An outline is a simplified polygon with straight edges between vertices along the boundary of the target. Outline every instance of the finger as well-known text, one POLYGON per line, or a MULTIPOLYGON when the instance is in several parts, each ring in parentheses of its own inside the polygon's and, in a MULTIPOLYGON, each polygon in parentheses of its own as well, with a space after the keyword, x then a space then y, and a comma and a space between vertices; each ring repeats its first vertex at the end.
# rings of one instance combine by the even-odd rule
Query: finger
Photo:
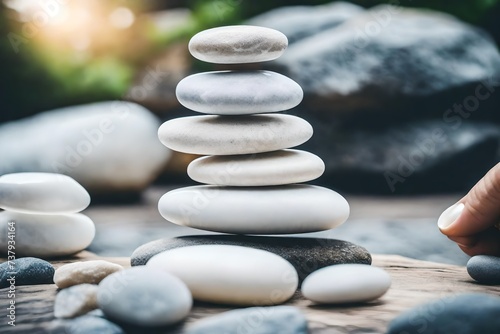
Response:
POLYGON ((471 236, 486 230, 500 220, 500 164, 497 164, 472 188, 470 192, 457 203, 443 212, 438 221, 438 225, 443 234, 450 236, 471 236))
POLYGON ((484 232, 477 236, 477 240, 469 246, 465 245, 459 245, 463 252, 464 252, 470 256, 481 255, 489 255, 500 256, 500 232, 496 229, 491 229, 484 232))

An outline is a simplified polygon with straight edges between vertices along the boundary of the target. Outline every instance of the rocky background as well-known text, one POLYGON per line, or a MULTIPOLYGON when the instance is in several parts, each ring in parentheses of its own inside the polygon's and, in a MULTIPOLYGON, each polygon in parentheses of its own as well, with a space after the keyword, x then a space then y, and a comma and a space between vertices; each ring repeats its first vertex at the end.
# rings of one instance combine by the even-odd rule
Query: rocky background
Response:
MULTIPOLYGON (((373 5, 382 1, 331 2, 279 1, 256 2, 215 0, 169 2, 171 9, 160 1, 147 1, 141 7, 129 1, 111 1, 109 7, 93 13, 87 25, 99 24, 99 13, 114 13, 114 6, 129 6, 136 20, 126 28, 113 28, 106 39, 106 30, 101 28, 90 46, 64 49, 66 44, 51 44, 41 20, 31 34, 20 14, 21 9, 3 5, 0 10, 0 34, 11 37, 0 41, 0 74, 2 78, 0 92, 0 174, 22 171, 65 171, 102 198, 122 199, 127 194, 137 195, 152 182, 174 184, 189 182, 184 171, 192 157, 159 148, 155 130, 162 120, 192 114, 177 103, 174 92, 177 82, 191 73, 229 67, 211 66, 194 60, 187 52, 187 42, 194 33, 207 27, 238 23, 266 26, 280 30, 289 37, 289 47, 283 58, 264 64, 264 68, 283 73, 298 82, 304 88, 305 98, 302 104, 290 112, 308 120, 316 130, 314 136, 303 148, 322 157, 327 165, 325 175, 315 182, 345 193, 395 195, 464 192, 498 161, 500 132, 500 55, 498 50, 500 1, 457 1, 452 4, 439 4, 429 1, 373 5), (156 117, 130 103, 96 104, 53 112, 44 111, 65 106, 115 99, 129 100, 148 108, 156 117), (99 109, 112 125, 103 127, 99 109), (122 117, 129 110, 134 117, 122 117)), ((75 42, 73 33, 68 41, 75 42)))

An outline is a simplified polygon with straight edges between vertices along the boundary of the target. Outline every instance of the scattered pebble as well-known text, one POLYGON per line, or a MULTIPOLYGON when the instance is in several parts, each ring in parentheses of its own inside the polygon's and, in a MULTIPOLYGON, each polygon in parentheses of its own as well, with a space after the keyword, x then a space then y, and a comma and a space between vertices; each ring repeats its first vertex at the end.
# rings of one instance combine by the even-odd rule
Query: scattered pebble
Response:
POLYGON ((467 270, 470 276, 475 280, 481 283, 492 285, 500 285, 500 257, 491 256, 485 255, 478 255, 473 257, 468 261, 467 266, 467 270))
POLYGON ((179 322, 188 316, 192 306, 192 297, 190 291, 182 281, 166 272, 161 271, 148 267, 140 266, 117 272, 105 278, 99 285, 97 296, 98 305, 107 317, 129 324, 147 327, 153 327, 170 325, 179 322))
POLYGON ((466 294, 447 297, 418 306, 407 311, 401 314, 390 323, 386 334, 423 334, 427 333, 440 334, 496 334, 500 333, 500 298, 492 295, 475 293, 477 294, 466 294))
POLYGON ((267 61, 275 59, 281 56, 288 46, 288 41, 286 36, 277 30, 255 26, 237 25, 239 26, 229 26, 219 27, 202 31, 193 36, 189 43, 189 52, 196 58, 203 61, 220 64, 251 63, 267 61))
POLYGON ((276 306, 274 307, 254 307, 229 311, 197 321, 186 329, 186 334, 240 334, 244 333, 259 334, 308 334, 308 328, 307 321, 304 315, 298 308, 289 306, 276 306))
POLYGON ((86 283, 91 284, 97 284, 109 275, 123 269, 122 266, 107 261, 99 260, 92 260, 94 261, 76 262, 64 265, 58 268, 55 272, 53 279, 54 283, 60 288, 63 289, 72 286, 86 283))
POLYGON ((90 315, 85 315, 74 319, 68 319, 62 320, 60 319, 52 321, 50 328, 50 333, 59 334, 125 334, 124 330, 116 324, 102 317, 90 315))
POLYGON ((55 318, 73 318, 87 313, 98 308, 96 296, 97 294, 97 285, 89 284, 79 284, 60 291, 56 296, 54 308, 55 318))
POLYGON ((317 303, 337 304, 342 303, 346 303, 367 302, 378 298, 385 294, 391 285, 391 279, 388 273, 381 268, 373 267, 368 265, 352 264, 342 264, 326 267, 315 271, 304 280, 301 290, 304 297, 317 303))
POLYGON ((194 298, 201 301, 225 304, 246 305, 269 305, 280 304, 291 298, 298 286, 298 275, 294 268, 289 262, 274 254, 266 251, 245 247, 221 245, 202 245, 179 248, 163 252, 153 257, 148 261, 147 266, 168 272, 180 278, 189 288, 194 298))
POLYGON ((48 213, 50 214, 73 213, 79 212, 87 208, 90 203, 90 196, 84 188, 72 178, 62 174, 48 173, 14 173, 0 176, 0 208, 12 211, 28 213, 48 213))
POLYGON ((52 278, 54 274, 54 267, 48 262, 38 258, 28 257, 19 258, 9 262, 9 261, 0 264, 0 288, 5 288, 13 286, 47 284, 52 284, 52 278))

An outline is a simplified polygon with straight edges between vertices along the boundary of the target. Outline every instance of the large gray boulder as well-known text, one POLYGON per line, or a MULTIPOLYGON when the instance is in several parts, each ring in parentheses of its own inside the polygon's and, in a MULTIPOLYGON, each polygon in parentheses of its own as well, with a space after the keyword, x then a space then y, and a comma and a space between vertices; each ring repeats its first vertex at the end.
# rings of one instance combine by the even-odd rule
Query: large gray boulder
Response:
MULTIPOLYGON (((364 11, 341 24, 290 45, 285 55, 269 65, 274 69, 296 80, 304 89, 305 97, 303 104, 308 110, 323 111, 336 116, 347 113, 351 117, 376 111, 377 115, 396 114, 400 117, 409 117, 412 111, 441 117, 445 107, 451 107, 454 102, 464 103, 467 110, 477 109, 479 103, 486 107, 484 100, 490 99, 500 82, 500 55, 495 44, 486 33, 449 15, 433 11, 383 5, 364 11)), ((304 10, 304 21, 308 14, 304 10)))

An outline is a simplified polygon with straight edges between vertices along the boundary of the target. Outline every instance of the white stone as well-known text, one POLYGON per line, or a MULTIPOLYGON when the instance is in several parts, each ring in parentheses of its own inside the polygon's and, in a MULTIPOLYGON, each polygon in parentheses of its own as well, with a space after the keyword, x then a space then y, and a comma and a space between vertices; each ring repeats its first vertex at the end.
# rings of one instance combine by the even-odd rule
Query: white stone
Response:
POLYGON ((219 71, 194 74, 185 78, 177 84, 176 94, 180 103, 188 108, 201 113, 224 115, 237 115, 276 112, 290 109, 296 106, 302 101, 303 91, 297 83, 283 75, 269 71, 219 71))
POLYGON ((8 211, 0 212, 0 253, 6 253, 8 248, 8 232, 13 224, 15 228, 15 248, 16 256, 30 256, 42 258, 71 255, 80 251, 89 246, 93 239, 95 234, 95 226, 91 219, 82 214, 51 215, 43 214, 28 214, 8 211))
POLYGON ((262 186, 290 184, 310 181, 320 177, 324 171, 325 166, 322 160, 317 156, 308 152, 297 150, 281 150, 272 152, 247 155, 221 156, 209 156, 198 158, 189 164, 187 171, 190 178, 201 183, 230 186, 262 186))
POLYGON ((98 308, 96 295, 98 289, 97 285, 89 284, 80 284, 60 291, 56 296, 54 304, 54 316, 57 318, 71 318, 88 313, 93 310, 98 308))
POLYGON ((298 117, 279 114, 264 114, 262 115, 238 116, 195 116, 178 118, 165 122, 158 131, 160 141, 166 146, 176 151, 204 155, 226 155, 259 153, 294 147, 306 142, 313 134, 312 126, 304 120, 298 117))
POLYGON ((159 201, 159 211, 164 218, 173 223, 204 230, 227 233, 244 234, 285 234, 313 232, 335 228, 345 222, 349 214, 349 206, 347 202, 341 195, 327 188, 309 185, 288 185, 272 187, 224 187, 205 185, 176 189, 165 194, 159 201))
POLYGON ((148 261, 147 266, 168 272, 180 278, 189 288, 194 298, 202 301, 226 304, 245 305, 271 305, 283 303, 295 293, 298 285, 298 275, 295 269, 288 261, 270 252, 245 247, 222 245, 199 245, 179 248, 163 252, 154 256, 148 261))
POLYGON ((64 265, 56 269, 54 276, 54 283, 61 289, 76 285, 87 283, 90 284, 97 284, 109 275, 123 269, 121 265, 102 260, 91 260, 93 261, 77 262, 64 265))
POLYGON ((277 30, 254 26, 238 25, 240 26, 229 26, 221 27, 205 30, 193 36, 189 43, 189 52, 196 58, 203 61, 220 64, 227 64, 250 63, 267 61, 275 59, 281 56, 288 46, 288 41, 286 36, 277 30))
POLYGON ((135 191, 141 190, 148 186, 163 169, 169 158, 171 152, 159 143, 156 134, 160 122, 152 113, 137 104, 120 101, 114 101, 75 106, 44 112, 32 117, 0 125, 0 175, 19 172, 48 172, 65 174, 73 178, 90 192, 135 191))
POLYGON ((303 296, 308 299, 317 303, 322 303, 335 304, 344 303, 367 302, 378 298, 385 294, 390 287, 391 281, 389 274, 380 268, 359 264, 341 264, 327 267, 318 270, 309 275, 303 282, 301 288, 303 296))
POLYGON ((144 266, 138 266, 115 273, 105 278, 99 285, 97 296, 98 305, 108 318, 131 324, 146 327, 166 326, 180 321, 188 315, 192 306, 192 297, 188 288, 180 279, 165 272, 144 266))
POLYGON ((73 179, 65 175, 52 173, 16 173, 0 176, 0 208, 13 211, 28 213, 47 213, 51 214, 66 213, 74 213, 79 212, 87 208, 90 203, 90 196, 86 190, 73 179))

